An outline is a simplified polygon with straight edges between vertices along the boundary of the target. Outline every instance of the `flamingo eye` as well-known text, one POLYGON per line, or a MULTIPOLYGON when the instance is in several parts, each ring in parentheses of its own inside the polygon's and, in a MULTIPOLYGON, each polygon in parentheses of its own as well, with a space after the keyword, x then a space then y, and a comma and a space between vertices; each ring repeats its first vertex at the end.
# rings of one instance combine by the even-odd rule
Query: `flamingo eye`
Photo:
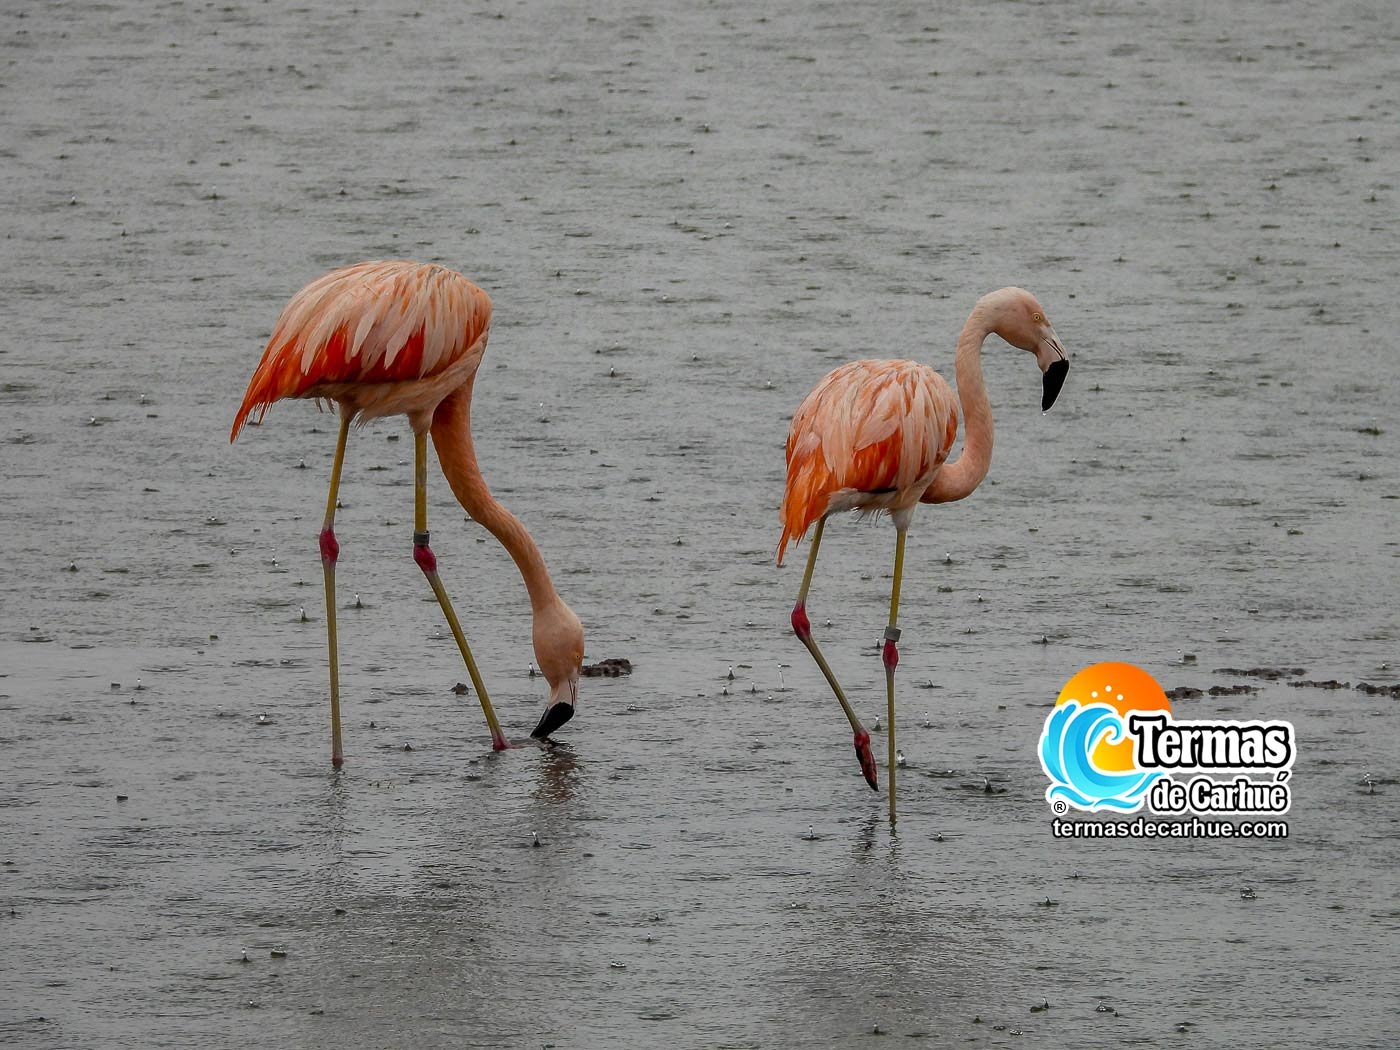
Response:
POLYGON ((1042 323, 1044 320, 1044 316, 1039 312, 1034 312, 1032 315, 1033 322, 1038 323, 1042 323))

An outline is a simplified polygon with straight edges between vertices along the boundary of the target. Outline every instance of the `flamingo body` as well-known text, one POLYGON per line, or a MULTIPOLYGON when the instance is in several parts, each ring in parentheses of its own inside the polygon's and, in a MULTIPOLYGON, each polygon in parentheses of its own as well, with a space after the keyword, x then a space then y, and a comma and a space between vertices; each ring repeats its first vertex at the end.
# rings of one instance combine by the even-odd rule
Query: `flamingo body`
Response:
POLYGON ((788 478, 780 515, 783 528, 777 559, 780 565, 788 542, 802 537, 817 519, 841 510, 890 511, 912 508, 924 493, 951 450, 957 435, 959 416, 957 397, 946 380, 934 370, 918 362, 895 360, 861 360, 839 366, 822 379, 800 405, 793 417, 786 448, 788 478))
POLYGON ((231 437, 236 437, 250 414, 257 410, 259 421, 273 402, 285 398, 326 398, 350 407, 359 422, 387 415, 407 414, 419 430, 417 417, 426 416, 448 395, 471 379, 485 349, 493 305, 487 293, 462 275, 444 267, 403 260, 365 262, 333 271, 303 287, 282 310, 234 421, 231 437))

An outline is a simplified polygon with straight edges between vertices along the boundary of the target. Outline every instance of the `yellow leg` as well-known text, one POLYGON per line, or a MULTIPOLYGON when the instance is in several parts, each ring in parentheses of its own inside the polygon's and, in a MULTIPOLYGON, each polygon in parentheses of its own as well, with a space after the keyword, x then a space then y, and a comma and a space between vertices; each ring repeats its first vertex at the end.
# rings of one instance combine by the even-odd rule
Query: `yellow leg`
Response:
POLYGON ((794 631, 809 651, 826 679, 852 727, 855 747, 865 779, 873 790, 878 790, 878 780, 868 733, 851 706, 833 672, 811 634, 810 624, 805 607, 825 523, 825 516, 818 521, 812 540, 803 580, 791 618, 794 631))
POLYGON ((350 414, 343 411, 337 445, 332 467, 329 491, 320 542, 326 601, 326 618, 329 660, 330 710, 333 766, 338 769, 343 763, 339 694, 338 649, 336 626, 335 580, 335 565, 340 551, 333 529, 338 491, 350 424, 350 414))
POLYGON ((497 752, 511 746, 505 738, 490 701, 484 684, 446 590, 437 572, 435 556, 429 546, 429 535, 427 527, 427 433, 417 433, 415 437, 415 517, 414 558, 426 577, 440 605, 461 653, 484 713, 492 737, 493 747, 497 752))
POLYGON ((901 634, 897 626, 899 599, 905 547, 906 529, 900 527, 897 531, 897 538, 889 617, 882 656, 886 672, 887 689, 889 809, 890 821, 893 826, 896 821, 896 774, 897 764, 894 672, 898 662, 897 642, 901 634))

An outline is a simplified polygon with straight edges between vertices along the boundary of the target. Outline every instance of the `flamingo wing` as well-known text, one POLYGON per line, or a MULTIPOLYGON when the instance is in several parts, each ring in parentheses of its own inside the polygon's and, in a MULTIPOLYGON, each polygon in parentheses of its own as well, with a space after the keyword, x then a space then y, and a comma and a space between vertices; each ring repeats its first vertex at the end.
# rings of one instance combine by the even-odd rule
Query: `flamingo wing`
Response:
POLYGON ((861 360, 841 366, 824 377, 795 411, 787 443, 787 481, 780 514, 783 530, 778 551, 780 565, 788 542, 801 538, 816 520, 828 512, 833 496, 844 491, 860 494, 896 494, 896 501, 913 503, 947 456, 956 438, 958 422, 957 399, 946 381, 932 369, 916 362, 861 360))
POLYGON ((335 270, 313 281, 294 296, 281 313, 235 419, 231 435, 235 439, 248 416, 257 409, 260 420, 268 407, 278 399, 303 396, 318 385, 334 383, 387 383, 427 379, 452 365, 488 335, 492 306, 487 293, 460 274, 445 267, 402 260, 366 262, 335 270))

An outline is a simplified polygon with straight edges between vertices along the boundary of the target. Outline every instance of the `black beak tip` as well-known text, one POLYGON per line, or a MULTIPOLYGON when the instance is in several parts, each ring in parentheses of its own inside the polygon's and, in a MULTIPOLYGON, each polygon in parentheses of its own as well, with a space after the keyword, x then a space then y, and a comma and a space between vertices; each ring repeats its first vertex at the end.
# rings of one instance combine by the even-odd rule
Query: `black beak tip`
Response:
POLYGON ((544 739, 567 723, 574 715, 574 705, 563 702, 558 702, 547 708, 536 727, 531 734, 531 738, 544 739))
POLYGON ((1042 411, 1048 411, 1054 404, 1063 385, 1069 369, 1069 364, 1067 360, 1058 360, 1051 363, 1044 373, 1043 378, 1042 411))

